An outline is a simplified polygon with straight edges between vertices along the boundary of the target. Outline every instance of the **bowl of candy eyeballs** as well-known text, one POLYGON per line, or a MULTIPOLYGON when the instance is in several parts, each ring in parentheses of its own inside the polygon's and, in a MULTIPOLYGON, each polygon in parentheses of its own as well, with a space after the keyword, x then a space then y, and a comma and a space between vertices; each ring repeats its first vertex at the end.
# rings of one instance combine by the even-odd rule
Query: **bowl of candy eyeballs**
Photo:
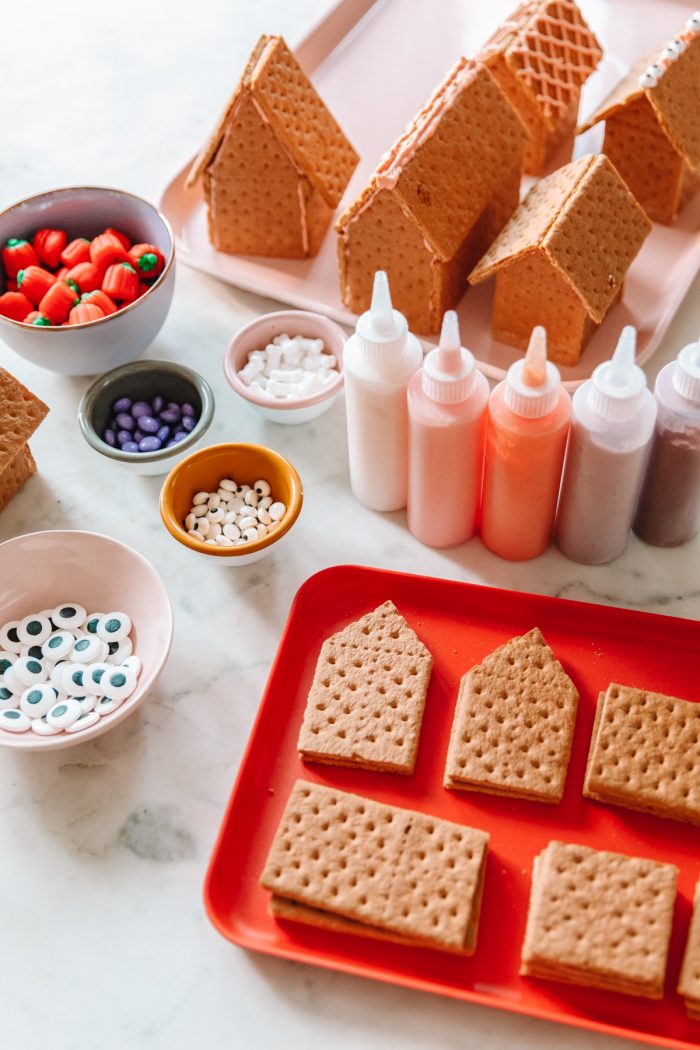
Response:
POLYGON ((239 330, 231 341, 224 360, 224 370, 229 385, 263 417, 277 423, 288 424, 304 423, 319 416, 329 408, 338 397, 343 386, 342 357, 346 336, 338 325, 324 316, 312 312, 291 310, 271 313, 256 319, 239 330))
POLYGON ((97 378, 83 395, 78 411, 78 422, 84 438, 96 453, 138 474, 153 475, 167 473, 174 464, 192 452, 203 440, 213 418, 214 398, 210 387, 204 378, 192 369, 174 362, 146 360, 125 365, 97 378))
POLYGON ((47 531, 20 536, 0 544, 0 576, 4 582, 0 599, 0 746, 29 750, 61 749, 101 735, 132 713, 145 699, 167 660, 172 640, 173 616, 166 588, 154 568, 138 552, 107 536, 82 531, 47 531))
POLYGON ((175 275, 173 236, 166 218, 149 202, 126 191, 97 187, 68 187, 29 197, 0 213, 0 337, 19 355, 48 370, 71 375, 95 375, 137 358, 153 340, 165 321, 172 299, 175 275))
POLYGON ((169 533, 181 544, 201 557, 216 559, 219 564, 234 566, 248 565, 261 559, 286 537, 299 516, 303 498, 301 481, 294 467, 278 453, 263 446, 239 443, 225 443, 200 449, 175 466, 166 479, 161 492, 160 509, 162 520, 169 533))

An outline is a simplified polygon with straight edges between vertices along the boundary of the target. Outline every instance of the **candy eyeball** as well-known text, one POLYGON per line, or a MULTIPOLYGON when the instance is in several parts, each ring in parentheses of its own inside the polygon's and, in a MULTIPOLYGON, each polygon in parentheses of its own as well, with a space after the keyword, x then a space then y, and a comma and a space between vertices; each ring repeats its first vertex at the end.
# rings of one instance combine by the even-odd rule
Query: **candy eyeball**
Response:
POLYGON ((696 11, 687 21, 685 25, 685 28, 694 33, 700 32, 700 11, 696 11))
POLYGON ((661 66, 654 64, 648 67, 639 79, 640 86, 645 88, 655 87, 662 72, 661 66))

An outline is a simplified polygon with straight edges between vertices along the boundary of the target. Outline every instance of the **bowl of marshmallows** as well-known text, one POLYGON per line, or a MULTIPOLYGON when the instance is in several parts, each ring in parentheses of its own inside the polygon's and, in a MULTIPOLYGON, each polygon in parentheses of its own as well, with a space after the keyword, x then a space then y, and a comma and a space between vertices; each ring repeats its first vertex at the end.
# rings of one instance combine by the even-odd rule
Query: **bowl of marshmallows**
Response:
POLYGON ((337 398, 343 386, 342 357, 346 338, 341 328, 332 321, 316 313, 290 310, 271 313, 256 319, 238 331, 231 342, 224 359, 224 371, 230 386, 263 417, 276 423, 297 424, 312 420, 327 410, 337 398))

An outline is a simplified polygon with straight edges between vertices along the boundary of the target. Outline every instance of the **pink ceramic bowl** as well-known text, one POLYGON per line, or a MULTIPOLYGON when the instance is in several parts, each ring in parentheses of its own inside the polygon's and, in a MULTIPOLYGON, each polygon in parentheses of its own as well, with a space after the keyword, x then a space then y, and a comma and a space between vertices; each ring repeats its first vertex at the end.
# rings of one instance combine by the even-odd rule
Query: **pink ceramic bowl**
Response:
POLYGON ((66 602, 77 601, 90 612, 123 611, 131 617, 134 651, 143 664, 136 691, 112 714, 103 716, 98 723, 76 734, 62 733, 53 736, 39 736, 30 729, 23 733, 13 733, 0 729, 0 746, 31 751, 56 750, 76 745, 99 736, 121 722, 143 702, 165 664, 171 647, 173 624, 171 604, 163 582, 149 562, 131 548, 109 537, 94 533, 68 530, 39 532, 20 536, 0 544, 0 578, 3 582, 0 604, 0 624, 66 602))
POLYGON ((290 310, 275 312, 261 316, 239 330, 233 338, 224 358, 224 370, 229 385, 264 417, 276 423, 295 424, 306 422, 319 416, 328 409, 338 396, 343 386, 342 359, 346 337, 342 329, 334 322, 320 314, 304 311, 290 310), (263 349, 274 337, 285 333, 292 337, 296 335, 323 339, 326 351, 336 356, 339 372, 337 380, 321 393, 291 401, 285 401, 264 395, 252 390, 240 380, 238 373, 245 365, 252 350, 263 349))

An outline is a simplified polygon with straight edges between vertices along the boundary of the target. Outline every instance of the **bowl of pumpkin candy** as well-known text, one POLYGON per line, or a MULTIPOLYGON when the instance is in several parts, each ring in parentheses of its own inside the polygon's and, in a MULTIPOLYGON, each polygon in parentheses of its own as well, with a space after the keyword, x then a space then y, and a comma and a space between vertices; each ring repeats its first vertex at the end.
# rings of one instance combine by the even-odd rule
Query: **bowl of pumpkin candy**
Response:
POLYGON ((41 367, 68 375, 99 374, 138 358, 153 341, 163 325, 172 301, 175 275, 175 253, 172 232, 166 219, 149 201, 126 191, 100 187, 66 187, 27 198, 0 212, 0 337, 19 355, 41 367))

